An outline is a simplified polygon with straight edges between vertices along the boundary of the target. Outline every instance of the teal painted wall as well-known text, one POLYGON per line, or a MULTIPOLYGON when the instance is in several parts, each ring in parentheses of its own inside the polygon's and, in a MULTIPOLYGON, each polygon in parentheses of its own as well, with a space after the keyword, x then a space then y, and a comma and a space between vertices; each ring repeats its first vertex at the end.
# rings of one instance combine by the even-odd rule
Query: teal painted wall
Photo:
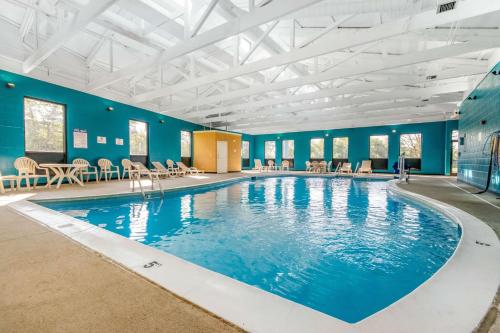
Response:
MULTIPOLYGON (((488 171, 490 159, 492 133, 500 130, 500 75, 492 75, 492 71, 500 72, 500 62, 492 70, 469 95, 471 97, 476 95, 476 99, 465 99, 461 105, 460 109, 459 132, 464 144, 459 146, 458 180, 471 184, 480 188, 484 188, 487 182, 488 171), (480 123, 483 120, 487 121, 484 125, 480 123)), ((498 165, 500 160, 494 164, 491 178, 490 191, 500 193, 500 170, 498 165)))
MULTIPOLYGON (((354 168, 357 163, 369 158, 369 136, 374 135, 389 135, 389 168, 385 172, 392 172, 392 164, 397 161, 399 154, 399 138, 400 134, 422 133, 422 169, 419 173, 428 174, 449 174, 451 132, 458 127, 457 121, 437 122, 372 127, 341 129, 322 131, 314 131, 261 135, 255 136, 255 157, 264 160, 264 149, 265 141, 276 140, 276 155, 277 163, 281 164, 282 146, 282 140, 295 140, 295 170, 305 170, 305 162, 309 160, 310 152, 310 140, 314 138, 324 138, 325 148, 324 156, 326 161, 332 160, 332 141, 334 137, 349 137, 348 157, 354 168)), ((384 172, 383 169, 377 172, 384 172)))
POLYGON ((190 131, 202 128, 198 125, 162 115, 67 88, 0 70, 0 169, 4 174, 15 173, 13 163, 16 158, 24 155, 24 119, 23 100, 25 96, 66 104, 67 157, 69 162, 78 157, 85 158, 95 165, 97 160, 102 157, 108 158, 117 164, 124 158, 129 158, 128 123, 129 119, 144 121, 149 124, 149 148, 150 160, 163 162, 167 159, 180 160, 180 130, 190 131), (88 131, 88 149, 73 149, 73 129, 83 129, 88 131), (97 144, 96 136, 107 136, 107 144, 97 144), (124 146, 115 146, 115 138, 124 138, 124 146), (16 83, 15 89, 7 89, 4 85, 8 82, 16 83), (115 107, 113 112, 106 111, 107 106, 115 107), (166 123, 160 124, 159 119, 164 119, 166 123))

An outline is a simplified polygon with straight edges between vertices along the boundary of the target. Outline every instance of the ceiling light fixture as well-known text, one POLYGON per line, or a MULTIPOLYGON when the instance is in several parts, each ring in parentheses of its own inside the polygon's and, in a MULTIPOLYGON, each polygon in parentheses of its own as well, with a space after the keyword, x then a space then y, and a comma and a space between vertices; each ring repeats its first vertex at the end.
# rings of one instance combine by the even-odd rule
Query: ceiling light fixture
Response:
POLYGON ((106 110, 109 112, 115 111, 114 110, 114 108, 112 106, 108 106, 106 110))
POLYGON ((10 89, 14 89, 15 88, 15 84, 11 82, 9 82, 5 84, 6 88, 10 89))

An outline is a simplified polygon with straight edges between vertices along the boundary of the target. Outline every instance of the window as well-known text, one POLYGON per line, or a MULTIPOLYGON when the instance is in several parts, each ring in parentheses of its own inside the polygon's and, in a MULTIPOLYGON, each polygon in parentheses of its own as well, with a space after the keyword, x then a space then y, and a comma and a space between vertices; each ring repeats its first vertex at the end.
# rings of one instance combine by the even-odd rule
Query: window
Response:
POLYGON ((65 154, 65 105, 29 98, 24 98, 25 129, 25 152, 48 153, 60 153, 65 154))
POLYGON ((191 166, 191 132, 187 131, 181 131, 181 162, 188 166, 191 166))
POLYGON ((242 146, 241 151, 242 159, 249 159, 250 154, 249 147, 249 141, 242 141, 242 146))
POLYGON ((147 123, 139 121, 131 120, 129 122, 129 130, 130 152, 130 156, 148 156, 148 128, 147 123))
POLYGON ((249 167, 250 167, 250 158, 249 160, 250 154, 250 150, 249 141, 242 141, 241 153, 242 159, 242 167, 246 168, 249 167))
POLYGON ((400 155, 404 155, 405 158, 414 159, 421 159, 421 152, 422 138, 420 133, 416 134, 404 134, 400 136, 400 155))
POLYGON ((372 168, 375 170, 388 170, 388 135, 381 135, 379 136, 370 136, 370 158, 372 161, 372 168))
POLYGON ((339 137, 337 138, 333 138, 333 156, 332 154, 333 159, 348 159, 348 137, 339 137))
POLYGON ((181 131, 181 157, 191 157, 191 132, 185 131, 181 131))
POLYGON ((265 159, 275 159, 275 155, 276 149, 275 141, 265 141, 265 159))
POLYGON ((310 159, 323 159, 324 157, 324 139, 322 138, 318 138, 314 139, 311 139, 310 144, 310 159))
POLYGON ((379 136, 370 136, 370 158, 373 159, 387 159, 388 157, 388 136, 386 135, 383 135, 379 136))
POLYGON ((294 159, 294 141, 292 140, 283 140, 282 144, 283 150, 282 155, 283 159, 294 159))

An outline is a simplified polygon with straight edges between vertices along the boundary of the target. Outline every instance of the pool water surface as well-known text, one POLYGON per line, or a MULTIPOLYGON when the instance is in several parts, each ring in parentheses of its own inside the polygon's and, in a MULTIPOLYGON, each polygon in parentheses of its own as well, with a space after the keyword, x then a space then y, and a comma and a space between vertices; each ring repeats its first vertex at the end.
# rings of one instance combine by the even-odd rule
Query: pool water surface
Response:
POLYGON ((386 191, 386 181, 355 180, 346 178, 290 177, 259 178, 166 193, 164 199, 155 197, 144 202, 140 196, 132 196, 60 202, 41 202, 40 204, 165 252, 350 323, 359 321, 390 305, 416 288, 435 273, 452 255, 459 241, 461 233, 459 226, 437 212, 386 191))

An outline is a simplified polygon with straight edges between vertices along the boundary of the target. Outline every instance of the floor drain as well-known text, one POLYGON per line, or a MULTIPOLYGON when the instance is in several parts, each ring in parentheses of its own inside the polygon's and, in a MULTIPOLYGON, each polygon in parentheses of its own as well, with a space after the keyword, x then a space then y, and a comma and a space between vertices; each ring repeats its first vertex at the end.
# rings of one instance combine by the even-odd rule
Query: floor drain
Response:
POLYGON ((482 242, 476 240, 475 243, 482 246, 490 246, 490 244, 482 242))

